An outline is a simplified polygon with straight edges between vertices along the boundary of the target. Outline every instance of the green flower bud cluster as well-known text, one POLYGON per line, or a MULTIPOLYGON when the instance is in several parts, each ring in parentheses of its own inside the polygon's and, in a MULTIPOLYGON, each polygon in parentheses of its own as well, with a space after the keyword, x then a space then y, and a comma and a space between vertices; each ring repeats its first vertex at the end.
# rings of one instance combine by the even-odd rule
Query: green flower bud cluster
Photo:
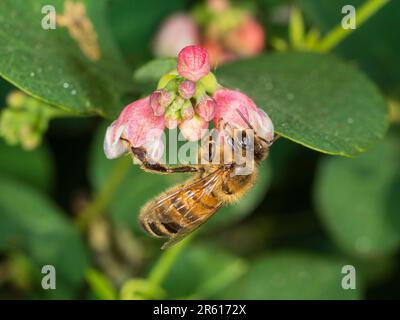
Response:
MULTIPOLYGON (((160 107, 165 109, 166 126, 171 129, 177 126, 181 121, 193 119, 197 111, 196 106, 207 97, 212 96, 219 87, 217 80, 214 74, 210 72, 195 83, 179 75, 177 71, 174 70, 161 77, 158 83, 157 90, 153 95, 159 95, 159 92, 162 92, 169 97, 168 105, 160 107)), ((159 110, 156 105, 152 105, 154 111, 159 110)))
POLYGON ((7 98, 7 107, 2 110, 0 114, 0 136, 4 138, 7 143, 11 145, 20 145, 27 150, 31 150, 37 147, 41 142, 44 134, 48 127, 49 120, 61 112, 56 109, 19 91, 12 91, 7 98))

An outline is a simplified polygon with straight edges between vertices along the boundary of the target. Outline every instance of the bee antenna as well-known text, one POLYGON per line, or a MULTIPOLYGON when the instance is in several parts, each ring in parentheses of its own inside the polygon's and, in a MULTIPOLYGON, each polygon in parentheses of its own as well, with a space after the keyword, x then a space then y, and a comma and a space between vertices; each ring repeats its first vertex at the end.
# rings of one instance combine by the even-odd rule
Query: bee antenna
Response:
POLYGON ((250 123, 244 116, 242 112, 238 109, 236 109, 236 110, 242 119, 248 126, 250 129, 254 130, 253 126, 250 123))
POLYGON ((267 140, 260 137, 259 138, 263 141, 265 142, 270 146, 280 138, 281 138, 281 135, 275 135, 275 136, 271 141, 267 141, 267 140))

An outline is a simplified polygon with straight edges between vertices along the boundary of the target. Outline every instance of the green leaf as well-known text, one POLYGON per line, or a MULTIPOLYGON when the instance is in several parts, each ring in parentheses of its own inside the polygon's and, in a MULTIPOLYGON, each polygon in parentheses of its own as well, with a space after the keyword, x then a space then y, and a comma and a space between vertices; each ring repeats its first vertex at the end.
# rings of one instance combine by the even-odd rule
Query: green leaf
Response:
MULTIPOLYGON (((41 22, 45 15, 41 13, 42 6, 50 4, 48 0, 2 0, 0 4, 0 55, 0 75, 28 94, 45 102, 78 114, 99 114, 114 117, 120 109, 119 101, 122 94, 129 90, 130 82, 129 71, 121 59, 113 43, 104 20, 106 0, 94 1, 85 0, 78 2, 83 4, 98 36, 98 47, 100 51, 100 57, 98 61, 82 51, 77 41, 71 37, 66 27, 58 25, 56 30, 42 30, 41 22)), ((64 13, 64 0, 54 0, 50 3, 55 6, 57 13, 57 22, 64 13)), ((81 43, 87 43, 86 39, 81 43)))
POLYGON ((224 294, 217 298, 224 299, 297 299, 308 300, 341 299, 360 299, 362 296, 362 281, 356 272, 356 289, 351 289, 345 290, 341 287, 342 279, 345 275, 341 273, 343 266, 347 264, 346 262, 336 258, 300 252, 291 251, 271 254, 266 254, 260 258, 251 265, 249 270, 242 278, 229 288, 225 290, 224 294))
POLYGON ((86 273, 86 278, 89 285, 91 289, 94 293, 98 299, 107 300, 113 300, 117 298, 117 293, 113 285, 106 275, 98 271, 93 269, 89 269, 86 273))
POLYGON ((388 113, 386 103, 375 86, 361 73, 356 69, 331 56, 308 53, 278 53, 235 62, 223 66, 217 70, 218 81, 225 87, 238 89, 249 95, 261 107, 269 114, 275 126, 276 132, 293 141, 315 150, 326 153, 337 155, 352 156, 363 152, 383 137, 388 126, 388 113))
MULTIPOLYGON (((334 52, 350 61, 356 61, 360 68, 366 72, 386 93, 394 95, 400 99, 400 62, 398 58, 398 53, 400 50, 400 44, 396 32, 392 32, 398 28, 398 13, 400 9, 400 1, 389 1, 385 6, 380 9, 376 14, 365 22, 361 27, 357 25, 357 29, 353 32, 334 49, 334 52)), ((338 24, 345 15, 341 13, 342 7, 350 3, 347 0, 325 1, 302 0, 298 2, 302 8, 306 16, 312 24, 319 28, 325 33, 329 32, 332 28, 338 24)), ((351 4, 357 8, 367 1, 364 0, 352 0, 351 4)))
POLYGON ((54 169, 49 152, 45 144, 31 151, 25 151, 19 147, 11 146, 6 145, 3 140, 0 140, 0 152, 1 156, 0 167, 0 174, 25 182, 33 186, 41 189, 45 191, 50 191, 54 169))
MULTIPOLYGON (((183 181, 192 176, 188 174, 177 174, 161 175, 145 172, 136 165, 132 164, 116 193, 109 207, 109 214, 118 222, 129 225, 136 230, 141 230, 138 224, 137 219, 140 209, 146 202, 167 189, 183 181)), ((241 201, 234 205, 228 206, 220 210, 205 226, 209 227, 225 225, 239 220, 252 211, 262 200, 268 188, 270 180, 270 172, 268 162, 260 167, 257 181, 253 189, 246 194, 241 201)), ((116 161, 106 160, 102 146, 106 128, 101 125, 92 144, 90 163, 90 176, 91 182, 95 190, 99 190, 106 182, 109 175, 116 161)), ((129 156, 125 161, 132 161, 129 156)))
POLYGON ((382 255, 395 252, 400 246, 400 194, 400 139, 390 134, 381 144, 367 153, 355 159, 333 158, 324 159, 321 163, 318 171, 315 189, 315 200, 325 227, 340 246, 348 251, 361 255, 382 255))
MULTIPOLYGON (((83 283, 85 270, 88 264, 87 254, 82 240, 79 235, 63 212, 51 203, 46 197, 29 187, 10 179, 0 177, 0 250, 22 250, 41 267, 48 264, 52 265, 56 268, 57 282, 57 289, 50 296, 57 297, 58 293, 65 290, 72 291, 78 289, 83 283)), ((37 273, 41 274, 41 269, 37 269, 37 273)))
POLYGON ((301 12, 297 7, 293 6, 291 9, 289 23, 289 35, 290 43, 293 47, 297 49, 301 49, 304 44, 305 33, 304 30, 304 23, 303 18, 301 12))
POLYGON ((157 87, 158 82, 162 76, 176 68, 176 59, 170 58, 164 59, 156 59, 151 61, 137 69, 134 73, 133 77, 135 89, 141 92, 141 93, 145 91, 149 93, 155 90, 157 87))
POLYGON ((245 272, 247 267, 245 262, 240 258, 228 253, 221 249, 214 246, 206 245, 193 245, 181 254, 170 271, 163 284, 163 288, 166 289, 169 298, 192 298, 199 299, 212 298, 219 294, 229 285, 235 281, 245 272))

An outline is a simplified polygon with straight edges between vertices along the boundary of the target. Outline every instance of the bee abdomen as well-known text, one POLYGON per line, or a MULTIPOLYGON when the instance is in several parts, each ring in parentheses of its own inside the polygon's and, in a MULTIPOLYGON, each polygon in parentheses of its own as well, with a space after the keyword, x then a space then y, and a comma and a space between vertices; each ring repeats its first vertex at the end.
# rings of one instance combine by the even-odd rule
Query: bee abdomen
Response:
POLYGON ((172 197, 168 197, 176 188, 169 192, 168 191, 146 204, 139 215, 139 221, 145 231, 151 235, 158 238, 164 237, 171 238, 183 229, 187 229, 205 219, 215 212, 220 207, 222 203, 217 194, 212 192, 208 193, 188 190, 176 193, 172 197))
POLYGON ((156 222, 151 222, 141 219, 139 219, 140 224, 145 231, 151 235, 158 238, 166 236, 165 235, 165 231, 160 228, 157 224, 156 222))

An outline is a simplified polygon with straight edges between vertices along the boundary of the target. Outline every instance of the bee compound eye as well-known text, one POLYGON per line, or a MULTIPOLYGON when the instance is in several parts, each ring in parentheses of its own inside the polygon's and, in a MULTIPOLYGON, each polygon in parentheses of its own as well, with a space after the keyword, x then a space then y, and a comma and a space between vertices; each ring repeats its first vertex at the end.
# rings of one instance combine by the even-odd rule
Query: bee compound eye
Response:
POLYGON ((234 139, 232 137, 228 137, 227 140, 228 145, 232 147, 234 147, 234 139))

